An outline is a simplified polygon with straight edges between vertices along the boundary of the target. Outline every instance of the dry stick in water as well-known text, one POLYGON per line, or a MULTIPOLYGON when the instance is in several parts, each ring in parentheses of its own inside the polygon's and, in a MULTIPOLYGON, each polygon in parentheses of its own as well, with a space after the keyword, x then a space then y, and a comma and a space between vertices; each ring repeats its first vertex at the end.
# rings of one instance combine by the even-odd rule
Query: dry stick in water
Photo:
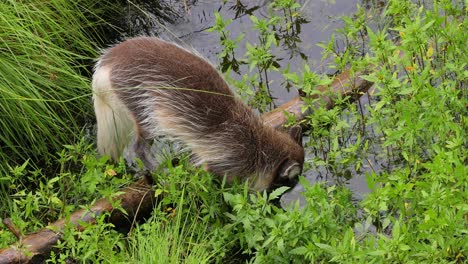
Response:
MULTIPOLYGON (((61 219, 38 231, 23 237, 20 241, 7 248, 0 249, 0 264, 9 263, 24 263, 45 258, 57 243, 62 236, 62 232, 66 225, 75 225, 79 231, 84 229, 79 223, 95 223, 96 217, 106 213, 110 213, 109 221, 117 227, 123 227, 131 225, 134 219, 150 213, 156 203, 154 192, 149 184, 142 179, 136 182, 122 190, 122 194, 114 198, 114 200, 120 200, 121 207, 128 213, 124 214, 119 210, 114 210, 111 202, 107 199, 100 199, 88 209, 81 209, 71 214, 69 220, 61 219)), ((334 100, 333 96, 344 96, 351 95, 353 99, 357 99, 371 87, 372 83, 364 80, 359 77, 351 77, 348 70, 335 77, 330 87, 320 86, 315 88, 323 93, 319 95, 315 94, 310 98, 317 99, 317 104, 325 103, 327 108, 332 108, 334 104, 334 100)), ((286 121, 285 111, 295 116, 297 121, 304 119, 307 113, 303 113, 302 109, 306 105, 298 96, 274 110, 263 115, 263 121, 273 127, 281 127, 286 121)), ((357 72, 356 76, 360 76, 357 72)))

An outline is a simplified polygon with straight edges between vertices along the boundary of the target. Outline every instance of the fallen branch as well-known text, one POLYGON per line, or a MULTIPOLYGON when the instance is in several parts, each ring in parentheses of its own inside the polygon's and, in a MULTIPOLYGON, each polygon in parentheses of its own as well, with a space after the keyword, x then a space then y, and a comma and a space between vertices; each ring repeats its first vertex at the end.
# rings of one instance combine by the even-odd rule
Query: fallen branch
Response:
POLYGON ((111 202, 107 199, 100 199, 88 209, 81 209, 71 214, 69 219, 61 219, 51 224, 47 227, 23 237, 19 242, 7 248, 0 250, 0 264, 13 263, 22 263, 35 262, 44 258, 45 255, 49 254, 53 247, 62 236, 62 230, 64 230, 65 226, 71 224, 76 226, 79 231, 84 230, 80 223, 94 224, 97 216, 107 213, 111 213, 109 221, 118 228, 125 226, 130 226, 135 218, 144 216, 151 212, 154 207, 156 198, 150 185, 142 179, 123 189, 123 194, 117 196, 114 200, 120 200, 120 206, 125 210, 127 214, 122 213, 120 210, 114 210, 111 202))
MULTIPOLYGON (((0 250, 0 264, 13 263, 25 263, 39 259, 44 259, 50 252, 62 236, 62 232, 67 224, 71 224, 76 226, 78 230, 84 230, 80 223, 94 223, 97 216, 110 212, 109 222, 118 227, 132 226, 134 219, 150 214, 156 203, 156 199, 153 191, 150 185, 143 180, 140 180, 122 190, 122 194, 113 199, 120 200, 120 205, 128 214, 124 214, 119 210, 114 210, 111 202, 107 199, 100 199, 88 209, 81 209, 75 212, 71 215, 69 220, 61 219, 34 233, 21 237, 20 241, 6 248, 0 250)), ((355 99, 368 90, 372 84, 358 77, 352 78, 347 70, 335 77, 330 87, 320 86, 316 88, 323 93, 314 95, 309 98, 316 99, 318 104, 325 104, 327 108, 333 107, 336 96, 359 95, 351 98, 355 99)), ((302 110, 306 104, 298 96, 272 111, 263 115, 264 122, 274 127, 279 127, 286 122, 286 118, 284 112, 288 112, 296 117, 296 120, 302 120, 307 115, 302 110)))
MULTIPOLYGON (((333 108, 335 100, 338 96, 344 97, 345 96, 349 96, 354 100, 359 99, 362 94, 366 93, 373 83, 365 80, 360 77, 360 73, 355 74, 356 77, 352 77, 349 71, 345 71, 334 78, 330 86, 319 86, 315 89, 321 92, 307 97, 309 99, 317 99, 312 107, 317 107, 321 105, 325 105, 327 109, 333 108)), ((296 97, 275 109, 263 115, 262 117, 265 123, 273 127, 277 128, 283 125, 286 121, 287 117, 284 113, 293 114, 297 121, 303 120, 310 112, 312 110, 304 111, 304 107, 307 105, 301 96, 296 96, 296 97)))

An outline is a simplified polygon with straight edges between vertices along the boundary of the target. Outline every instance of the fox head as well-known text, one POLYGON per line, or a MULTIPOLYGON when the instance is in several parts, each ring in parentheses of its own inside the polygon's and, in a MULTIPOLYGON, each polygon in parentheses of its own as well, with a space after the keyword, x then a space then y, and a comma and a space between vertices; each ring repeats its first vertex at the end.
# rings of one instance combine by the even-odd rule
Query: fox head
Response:
POLYGON ((281 186, 285 186, 294 187, 298 181, 298 177, 302 172, 304 161, 304 149, 302 145, 302 130, 300 126, 294 126, 286 133, 275 130, 273 135, 264 139, 265 145, 261 146, 261 151, 258 163, 258 170, 256 171, 252 181, 253 189, 260 191, 265 190, 270 191, 281 186), (265 142, 269 140, 271 142, 265 142))

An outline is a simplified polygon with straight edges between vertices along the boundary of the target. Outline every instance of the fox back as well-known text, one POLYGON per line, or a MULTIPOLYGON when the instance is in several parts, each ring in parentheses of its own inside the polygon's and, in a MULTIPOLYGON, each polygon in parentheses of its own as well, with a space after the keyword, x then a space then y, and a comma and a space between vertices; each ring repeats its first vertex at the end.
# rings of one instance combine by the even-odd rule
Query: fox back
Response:
POLYGON ((299 127, 292 128, 288 133, 274 129, 264 124, 259 116, 233 93, 218 71, 208 62, 196 54, 175 44, 151 37, 141 37, 125 41, 107 50, 98 61, 93 78, 94 105, 96 114, 98 131, 97 139, 98 151, 102 154, 108 155, 117 160, 125 147, 131 142, 133 150, 149 169, 154 168, 154 161, 149 151, 149 141, 161 135, 181 142, 191 150, 196 164, 205 166, 208 171, 232 181, 236 177, 250 180, 254 189, 259 190, 269 189, 278 185, 293 185, 301 171, 304 159, 304 152, 301 142, 301 132, 299 127))

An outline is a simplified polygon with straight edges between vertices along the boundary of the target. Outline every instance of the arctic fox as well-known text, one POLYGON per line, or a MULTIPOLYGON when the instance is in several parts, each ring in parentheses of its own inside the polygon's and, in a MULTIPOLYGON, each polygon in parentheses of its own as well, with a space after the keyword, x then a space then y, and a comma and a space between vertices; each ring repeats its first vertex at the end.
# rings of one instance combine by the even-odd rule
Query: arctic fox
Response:
POLYGON ((301 144, 301 127, 292 127, 288 133, 274 129, 263 123, 261 118, 232 92, 223 78, 213 66, 199 55, 175 44, 153 37, 139 37, 127 40, 105 51, 96 65, 92 83, 94 104, 97 121, 97 139, 98 151, 102 154, 111 156, 114 160, 118 159, 125 147, 133 142, 131 147, 147 168, 154 168, 155 164, 149 149, 149 141, 161 135, 181 142, 192 151, 195 163, 204 167, 214 174, 224 178, 230 183, 236 176, 243 180, 248 179, 253 189, 261 191, 284 185, 294 185, 301 172, 304 160, 304 150, 301 144))

